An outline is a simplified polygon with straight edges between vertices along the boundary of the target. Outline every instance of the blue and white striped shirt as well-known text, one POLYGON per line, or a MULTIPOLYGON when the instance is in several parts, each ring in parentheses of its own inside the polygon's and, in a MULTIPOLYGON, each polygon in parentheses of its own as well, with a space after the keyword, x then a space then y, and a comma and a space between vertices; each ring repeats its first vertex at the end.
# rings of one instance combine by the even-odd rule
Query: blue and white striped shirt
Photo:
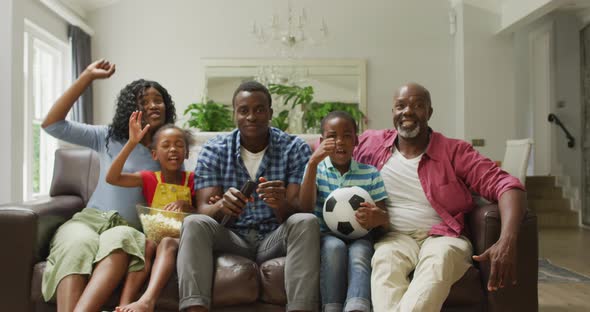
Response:
POLYGON ((387 195, 381 175, 375 167, 370 165, 359 163, 351 159, 350 170, 343 175, 341 175, 338 169, 333 166, 329 157, 328 157, 318 164, 316 178, 317 193, 316 200, 316 205, 314 213, 319 219, 321 231, 326 232, 330 231, 323 218, 323 206, 326 199, 331 192, 341 187, 346 187, 357 186, 363 188, 371 195, 372 199, 376 202, 387 199, 387 195))
MULTIPOLYGON (((195 173, 195 189, 197 190, 209 187, 216 187, 221 186, 224 192, 231 187, 240 188, 250 177, 241 157, 240 152, 240 134, 238 128, 230 133, 213 138, 204 145, 198 158, 195 173)), ((256 175, 256 180, 263 175, 268 181, 279 180, 284 182, 286 186, 291 183, 300 184, 303 177, 305 166, 311 154, 311 150, 308 144, 299 137, 287 134, 277 128, 270 128, 269 144, 256 175)), ((257 194, 253 192, 254 202, 248 202, 244 211, 231 227, 244 236, 250 228, 255 228, 262 236, 277 228, 279 223, 272 210, 257 194)))

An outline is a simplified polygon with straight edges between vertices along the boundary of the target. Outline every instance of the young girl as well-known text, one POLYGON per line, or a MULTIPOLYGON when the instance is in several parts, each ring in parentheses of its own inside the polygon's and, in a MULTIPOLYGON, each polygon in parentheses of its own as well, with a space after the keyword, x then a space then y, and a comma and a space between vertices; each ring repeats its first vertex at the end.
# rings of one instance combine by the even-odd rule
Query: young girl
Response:
POLYGON ((370 233, 366 236, 352 241, 339 238, 331 234, 323 219, 323 205, 329 194, 337 188, 349 186, 358 186, 366 190, 375 201, 375 205, 365 201, 355 213, 355 217, 359 224, 369 230, 381 226, 388 227, 388 220, 384 201, 387 197, 381 176, 375 167, 357 162, 352 159, 352 154, 357 142, 357 128, 355 120, 347 112, 335 111, 328 114, 321 122, 321 144, 313 153, 308 163, 299 194, 301 208, 309 211, 313 211, 319 219, 321 232, 320 291, 322 303, 322 311, 371 311, 370 283, 371 259, 374 251, 370 233))
POLYGON ((100 171, 97 185, 85 208, 59 227, 50 243, 50 251, 43 276, 42 291, 45 301, 56 300, 59 311, 99 311, 126 273, 129 278, 149 272, 149 256, 145 256, 146 244, 145 236, 135 228, 140 226, 134 205, 143 201, 141 192, 137 189, 116 187, 106 183, 104 177, 114 158, 128 139, 128 121, 133 111, 142 110, 145 116, 144 122, 150 125, 148 132, 134 150, 125 166, 124 171, 158 170, 159 164, 152 159, 149 149, 153 133, 165 123, 174 123, 176 117, 174 103, 166 89, 156 82, 141 79, 131 82, 120 91, 116 101, 116 111, 110 125, 92 125, 65 120, 66 116, 80 95, 97 79, 107 79, 115 73, 115 65, 106 60, 99 60, 91 64, 53 105, 41 125, 47 133, 61 140, 93 149, 97 152, 100 163, 100 171))
MULTIPOLYGON (((129 139, 119 154, 113 162, 106 176, 106 181, 111 184, 124 187, 141 187, 148 206, 167 210, 187 212, 196 212, 194 205, 194 173, 181 170, 184 159, 188 157, 188 151, 192 138, 189 132, 170 124, 162 126, 153 136, 152 147, 152 157, 160 163, 161 171, 157 172, 149 171, 143 171, 132 173, 123 173, 122 169, 130 153, 149 131, 150 125, 148 124, 142 129, 142 112, 134 112, 129 119, 129 139)), ((141 312, 154 310, 156 300, 176 266, 176 255, 178 248, 178 238, 165 237, 158 245, 150 279, 147 289, 138 301, 131 303, 121 301, 121 306, 115 310, 119 312, 141 312)), ((127 279, 123 289, 123 294, 136 294, 145 281, 145 275, 143 279, 139 278, 127 279)))

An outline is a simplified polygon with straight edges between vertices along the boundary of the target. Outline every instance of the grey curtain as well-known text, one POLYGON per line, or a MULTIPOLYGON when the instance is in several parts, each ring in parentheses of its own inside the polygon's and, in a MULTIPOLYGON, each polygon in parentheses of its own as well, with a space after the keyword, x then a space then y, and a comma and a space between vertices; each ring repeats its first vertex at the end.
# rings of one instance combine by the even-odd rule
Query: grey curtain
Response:
MULTIPOLYGON (((71 41, 72 49, 72 80, 76 80, 91 62, 91 37, 77 26, 69 25, 68 28, 68 35, 71 41)), ((79 122, 91 124, 93 123, 93 103, 92 86, 89 86, 73 106, 72 111, 72 120, 79 122)))

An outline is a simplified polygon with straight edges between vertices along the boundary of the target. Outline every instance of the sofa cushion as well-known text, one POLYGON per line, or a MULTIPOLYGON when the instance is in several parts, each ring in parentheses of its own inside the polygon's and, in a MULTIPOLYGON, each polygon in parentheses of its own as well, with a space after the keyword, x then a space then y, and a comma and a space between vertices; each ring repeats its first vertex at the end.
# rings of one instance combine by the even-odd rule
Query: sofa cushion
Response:
POLYGON ((284 267, 285 263, 285 257, 278 258, 272 259, 262 263, 260 267, 261 291, 261 301, 268 303, 282 305, 286 305, 287 301, 285 289, 284 267))
POLYGON ((485 302, 485 298, 481 283, 481 278, 480 271, 472 265, 466 272, 451 288, 450 293, 444 304, 445 307, 463 306, 472 305, 479 305, 483 302, 485 302))
POLYGON ((216 267, 213 286, 213 306, 224 306, 245 303, 251 303, 257 301, 259 294, 259 288, 258 267, 254 261, 240 256, 228 254, 221 254, 216 259, 216 267))
MULTIPOLYGON (((213 288, 213 306, 217 307, 252 303, 258 300, 260 284, 258 274, 258 267, 255 262, 246 258, 240 256, 225 254, 221 254, 216 259, 216 267, 213 288)), ((169 281, 166 285, 157 301, 156 305, 158 309, 169 310, 178 310, 178 278, 175 269, 169 281)), ((43 272, 47 262, 40 262, 34 265, 31 289, 31 301, 36 302, 44 302, 41 291, 41 284, 43 272)), ((120 288, 114 293, 110 298, 105 306, 113 308, 119 303, 120 288)), ((145 286, 141 292, 145 291, 145 286)))

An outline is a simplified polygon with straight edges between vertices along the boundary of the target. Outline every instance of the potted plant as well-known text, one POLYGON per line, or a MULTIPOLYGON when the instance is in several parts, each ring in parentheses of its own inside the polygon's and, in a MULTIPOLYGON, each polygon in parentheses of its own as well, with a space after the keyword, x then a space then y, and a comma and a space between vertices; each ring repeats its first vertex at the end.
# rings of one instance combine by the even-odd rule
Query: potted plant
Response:
POLYGON ((319 132, 320 124, 322 119, 329 113, 333 111, 343 111, 347 112, 359 123, 364 120, 364 115, 358 108, 358 103, 330 102, 314 102, 308 105, 303 117, 304 127, 309 131, 310 130, 316 133, 319 132))
POLYGON ((289 121, 288 119, 289 115, 289 111, 285 110, 283 110, 276 116, 272 118, 271 123, 272 126, 279 129, 283 131, 286 131, 289 126, 289 121))
POLYGON ((209 131, 214 132, 231 130, 234 126, 232 119, 232 111, 224 105, 211 100, 207 100, 203 103, 193 103, 188 106, 182 115, 188 115, 189 117, 185 124, 193 128, 197 128, 202 131, 209 131))
MULTIPOLYGON (((322 118, 332 111, 338 110, 345 111, 351 114, 354 119, 358 121, 364 121, 365 115, 358 109, 358 103, 328 102, 313 102, 314 88, 311 86, 300 87, 295 85, 291 86, 278 84, 270 84, 268 88, 271 94, 279 96, 285 105, 291 105, 291 110, 299 105, 303 113, 303 127, 307 133, 318 133, 320 124, 322 118)), ((284 130, 289 126, 288 121, 289 111, 284 110, 279 113, 279 117, 273 118, 273 126, 277 127, 284 130), (283 128, 276 125, 278 125, 285 127, 283 128)))

